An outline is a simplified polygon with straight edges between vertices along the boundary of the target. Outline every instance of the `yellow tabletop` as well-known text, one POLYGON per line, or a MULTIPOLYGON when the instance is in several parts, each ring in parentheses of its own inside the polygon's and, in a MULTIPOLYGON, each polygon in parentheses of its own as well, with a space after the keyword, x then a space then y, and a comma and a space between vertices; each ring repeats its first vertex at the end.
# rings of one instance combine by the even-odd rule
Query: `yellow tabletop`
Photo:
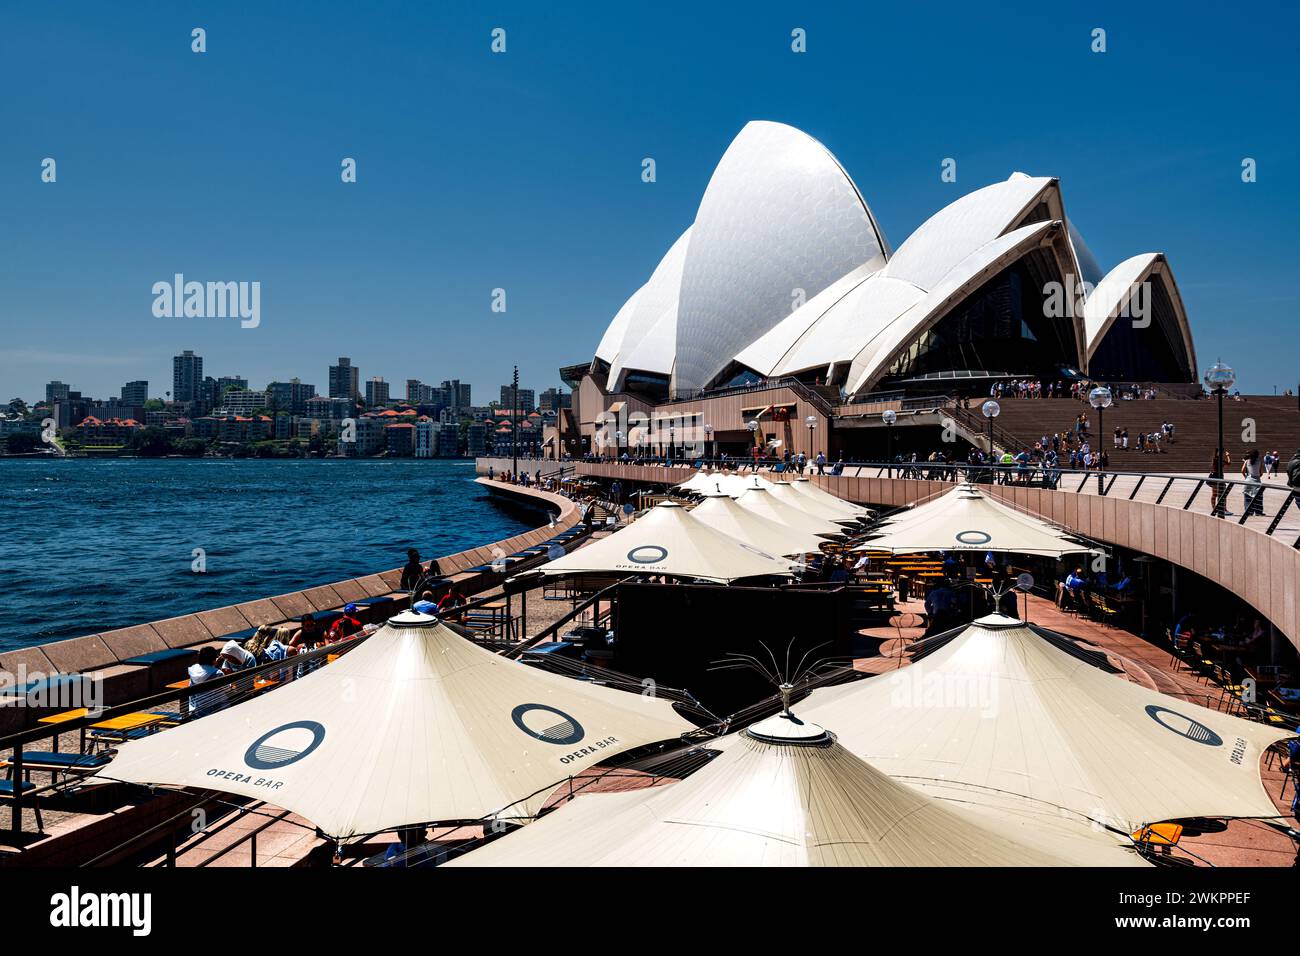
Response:
POLYGON ((129 730, 153 725, 161 722, 166 719, 164 716, 152 713, 138 712, 117 717, 93 724, 92 727, 99 729, 116 730, 129 730))
POLYGON ((49 724, 56 724, 78 719, 86 716, 89 712, 87 708, 78 708, 38 719, 38 723, 49 724))
POLYGON ((186 679, 167 684, 166 687, 170 689, 181 689, 189 687, 190 683, 189 679, 186 679))

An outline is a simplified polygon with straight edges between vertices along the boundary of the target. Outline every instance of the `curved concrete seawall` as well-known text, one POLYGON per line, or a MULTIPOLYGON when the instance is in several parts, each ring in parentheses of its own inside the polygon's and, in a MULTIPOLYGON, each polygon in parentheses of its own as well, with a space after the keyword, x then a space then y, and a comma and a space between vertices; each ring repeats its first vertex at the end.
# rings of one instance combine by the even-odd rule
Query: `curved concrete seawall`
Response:
MULTIPOLYGON (((50 643, 0 652, 0 688, 19 682, 26 684, 54 675, 88 674, 97 682, 98 702, 106 706, 144 696, 183 676, 189 661, 182 658, 149 666, 123 663, 136 656, 174 649, 218 645, 233 637, 244 637, 260 625, 289 623, 306 614, 341 609, 346 603, 388 598, 381 613, 385 616, 405 607, 410 596, 398 590, 402 570, 398 568, 361 577, 168 619, 50 643)), ((485 545, 437 558, 438 571, 468 595, 497 585, 503 576, 495 573, 470 573, 469 569, 490 563, 496 557, 534 546, 577 523, 581 515, 575 503, 563 496, 479 478, 475 481, 496 493, 556 515, 554 529, 549 524, 485 545)), ((0 706, 0 736, 20 730, 61 707, 9 706, 0 706)))

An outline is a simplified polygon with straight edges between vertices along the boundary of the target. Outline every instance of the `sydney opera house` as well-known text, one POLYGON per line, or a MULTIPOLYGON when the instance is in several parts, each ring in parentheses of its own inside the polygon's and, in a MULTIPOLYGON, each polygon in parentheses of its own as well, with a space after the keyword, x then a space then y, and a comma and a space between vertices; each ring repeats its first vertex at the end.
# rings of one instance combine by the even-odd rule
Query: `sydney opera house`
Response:
MULTIPOLYGON (((895 249, 887 240, 863 194, 833 155, 815 139, 787 125, 759 120, 745 126, 723 155, 687 228, 612 318, 590 361, 562 370, 578 402, 565 444, 590 448, 603 417, 639 410, 648 419, 646 439, 656 443, 654 419, 672 416, 684 433, 717 417, 709 432, 724 435, 746 423, 700 405, 711 396, 778 383, 821 397, 820 409, 866 402, 882 395, 986 394, 990 381, 1016 378, 1193 384, 1198 370, 1187 317, 1170 265, 1160 252, 1141 252, 1103 272, 1070 219, 1058 179, 1020 173, 970 192, 935 213, 895 249)), ((789 417, 820 413, 790 400, 789 417)))

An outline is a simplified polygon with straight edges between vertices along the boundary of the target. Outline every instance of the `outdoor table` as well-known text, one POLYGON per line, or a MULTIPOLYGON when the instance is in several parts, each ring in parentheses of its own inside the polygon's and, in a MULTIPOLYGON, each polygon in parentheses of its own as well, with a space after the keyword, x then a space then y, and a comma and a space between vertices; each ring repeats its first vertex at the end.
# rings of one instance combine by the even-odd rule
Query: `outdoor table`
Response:
POLYGON ((178 681, 165 685, 169 689, 182 689, 190 686, 190 681, 188 678, 183 680, 178 681))
POLYGON ((1277 684, 1290 679, 1290 675, 1273 670, 1263 671, 1264 665, 1248 665, 1243 668, 1247 676, 1254 680, 1257 685, 1270 685, 1277 684))
MULTIPOLYGON (((58 724, 78 719, 86 716, 89 712, 87 708, 77 708, 38 719, 38 723, 45 724, 58 724)), ((80 742, 79 749, 84 752, 85 742, 85 729, 83 725, 80 734, 80 742)), ((52 751, 58 753, 59 737, 56 733, 53 738, 52 751)))
POLYGON ((129 731, 145 728, 153 727, 167 719, 162 715, 145 712, 138 712, 108 719, 91 725, 92 729, 114 732, 119 732, 124 742, 129 731))

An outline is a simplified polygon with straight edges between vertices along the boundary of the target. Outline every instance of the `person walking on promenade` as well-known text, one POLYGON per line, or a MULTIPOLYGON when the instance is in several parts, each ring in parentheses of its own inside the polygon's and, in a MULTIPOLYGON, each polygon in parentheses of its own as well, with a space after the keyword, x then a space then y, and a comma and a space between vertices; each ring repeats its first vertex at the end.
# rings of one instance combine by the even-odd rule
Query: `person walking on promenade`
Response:
POLYGON ((1252 449, 1244 458, 1241 471, 1242 475, 1249 483, 1243 490, 1244 508, 1244 515, 1263 515, 1261 470, 1260 465, 1260 458, 1258 449, 1252 449))

